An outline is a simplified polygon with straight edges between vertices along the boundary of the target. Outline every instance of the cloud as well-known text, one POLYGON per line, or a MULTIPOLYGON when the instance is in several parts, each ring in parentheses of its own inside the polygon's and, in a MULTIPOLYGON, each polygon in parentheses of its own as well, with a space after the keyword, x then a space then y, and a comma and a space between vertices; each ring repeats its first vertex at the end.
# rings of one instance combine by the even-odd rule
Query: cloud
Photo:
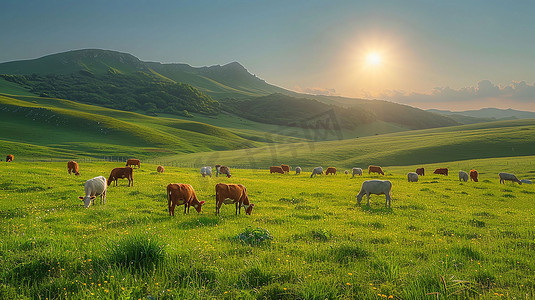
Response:
POLYGON ((316 95, 332 96, 336 96, 339 95, 336 91, 335 89, 331 88, 311 87, 305 87, 295 86, 295 91, 301 93, 316 95))
POLYGON ((407 93, 403 91, 388 91, 380 95, 379 98, 408 104, 417 103, 458 102, 480 102, 483 100, 488 100, 497 101, 502 100, 535 104, 535 83, 530 84, 524 81, 514 81, 510 84, 506 85, 496 85, 488 80, 481 80, 474 86, 457 89, 453 89, 449 87, 436 87, 429 93, 407 93))

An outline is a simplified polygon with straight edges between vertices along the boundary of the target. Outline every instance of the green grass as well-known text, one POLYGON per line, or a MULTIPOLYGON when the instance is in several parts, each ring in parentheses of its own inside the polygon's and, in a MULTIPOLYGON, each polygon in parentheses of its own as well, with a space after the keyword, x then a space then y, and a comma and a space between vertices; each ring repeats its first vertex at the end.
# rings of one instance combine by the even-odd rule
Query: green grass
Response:
POLYGON ((109 188, 106 204, 85 209, 77 197, 82 195, 84 180, 100 175, 107 176, 111 169, 124 164, 80 161, 81 176, 68 176, 65 162, 24 162, 0 163, 0 298, 52 298, 63 299, 110 298, 183 299, 187 298, 260 299, 377 299, 391 296, 395 299, 442 299, 503 297, 522 299, 535 297, 535 231, 531 222, 534 203, 535 186, 498 183, 497 172, 504 171, 515 173, 521 178, 533 178, 535 174, 534 156, 444 162, 453 170, 475 168, 480 172, 480 182, 459 182, 455 171, 449 176, 426 175, 416 183, 407 183, 406 173, 415 169, 415 165, 385 167, 386 176, 370 175, 351 179, 351 175, 319 176, 269 174, 268 170, 233 169, 233 178, 202 178, 196 169, 167 166, 164 174, 157 174, 155 165, 142 163, 142 168, 134 171, 134 186, 129 188, 124 180, 109 188), (165 186, 171 182, 191 183, 200 199, 207 201, 202 212, 168 216, 165 186), (217 182, 244 184, 255 207, 251 216, 234 215, 234 205, 224 205, 219 216, 215 216, 215 186, 217 182), (364 179, 385 178, 393 182, 393 200, 391 209, 384 208, 384 196, 372 195, 370 207, 356 205, 355 197, 364 179))

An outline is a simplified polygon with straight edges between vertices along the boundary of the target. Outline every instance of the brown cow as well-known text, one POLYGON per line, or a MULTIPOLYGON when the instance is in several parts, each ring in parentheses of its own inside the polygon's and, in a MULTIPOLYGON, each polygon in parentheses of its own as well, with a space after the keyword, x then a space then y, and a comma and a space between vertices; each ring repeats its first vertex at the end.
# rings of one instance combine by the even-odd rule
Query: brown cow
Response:
POLYGON ((198 201, 197 197, 194 190, 191 185, 187 184, 180 184, 172 183, 167 186, 168 209, 170 216, 174 216, 175 205, 184 205, 184 213, 188 212, 191 205, 200 213, 203 205, 206 201, 198 201))
POLYGON ((416 170, 416 174, 420 176, 424 176, 425 172, 424 168, 423 167, 421 168, 417 168, 416 170))
POLYGON ((270 174, 275 173, 285 174, 285 173, 282 167, 278 166, 271 166, 270 169, 270 174))
POLYGON ((471 169, 469 173, 470 179, 474 181, 474 182, 478 182, 478 173, 475 169, 471 169))
POLYGON ((331 174, 336 175, 336 168, 334 167, 328 167, 325 173, 327 175, 331 174))
POLYGON ((220 166, 218 169, 216 165, 216 176, 217 178, 219 174, 226 174, 229 179, 231 176, 230 172, 230 168, 225 166, 220 166))
POLYGON ((289 173, 290 169, 291 169, 289 165, 282 164, 281 167, 285 173, 289 173))
POLYGON ((157 172, 159 173, 163 173, 165 169, 163 166, 159 165, 157 168, 157 172))
POLYGON ((6 156, 6 162, 12 162, 14 160, 14 156, 11 154, 10 154, 6 156))
POLYGON ((370 175, 373 171, 373 173, 377 173, 383 175, 384 175, 384 173, 381 167, 380 166, 376 166, 370 165, 368 168, 369 173, 370 175))
POLYGON ((118 168, 114 168, 111 172, 107 182, 108 186, 113 182, 111 181, 115 181, 115 185, 117 186, 117 180, 122 178, 122 179, 126 178, 129 182, 128 186, 133 186, 133 168, 129 167, 120 167, 118 168))
POLYGON ((128 159, 126 163, 126 166, 135 166, 137 165, 139 169, 140 167, 140 160, 138 159, 128 159))
POLYGON ((80 175, 79 170, 78 162, 70 160, 67 165, 68 169, 69 176, 71 173, 71 172, 75 174, 76 175, 80 175))
POLYGON ((448 176, 448 168, 437 168, 436 170, 435 168, 434 174, 444 175, 448 176))
POLYGON ((241 207, 244 206, 247 215, 251 215, 254 204, 250 203, 245 186, 238 184, 230 184, 218 183, 215 188, 216 192, 216 215, 218 215, 222 204, 230 204, 235 203, 236 207, 236 215, 238 214, 238 210, 241 215, 241 207))

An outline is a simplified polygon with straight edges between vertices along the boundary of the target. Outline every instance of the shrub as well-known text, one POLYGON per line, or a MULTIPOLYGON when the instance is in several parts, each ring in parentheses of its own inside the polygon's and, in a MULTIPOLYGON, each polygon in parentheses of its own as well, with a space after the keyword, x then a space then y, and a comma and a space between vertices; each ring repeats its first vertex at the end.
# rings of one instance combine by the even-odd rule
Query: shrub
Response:
POLYGON ((110 262, 115 264, 138 269, 157 265, 164 257, 164 244, 152 238, 144 235, 131 235, 117 242, 110 242, 108 245, 110 256, 110 262))
POLYGON ((253 246, 257 246, 270 244, 273 239, 273 237, 268 230, 259 227, 252 229, 249 225, 243 232, 239 234, 234 238, 244 244, 247 244, 253 246))

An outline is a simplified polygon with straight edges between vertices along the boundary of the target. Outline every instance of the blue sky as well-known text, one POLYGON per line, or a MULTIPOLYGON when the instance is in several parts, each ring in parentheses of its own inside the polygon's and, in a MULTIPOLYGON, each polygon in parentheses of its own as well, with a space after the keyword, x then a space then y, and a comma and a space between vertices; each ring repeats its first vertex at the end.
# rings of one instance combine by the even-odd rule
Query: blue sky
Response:
POLYGON ((40 1, 6 0, 0 4, 0 62, 33 58, 74 49, 97 48, 128 52, 144 61, 181 62, 199 66, 240 62, 251 72, 273 84, 296 91, 368 98, 380 98, 425 108, 449 108, 453 110, 491 106, 521 108, 535 110, 535 29, 535 1, 332 1, 328 0, 294 1, 136 1, 40 1), (382 58, 381 64, 372 67, 367 65, 365 58, 369 52, 378 52, 382 58))

